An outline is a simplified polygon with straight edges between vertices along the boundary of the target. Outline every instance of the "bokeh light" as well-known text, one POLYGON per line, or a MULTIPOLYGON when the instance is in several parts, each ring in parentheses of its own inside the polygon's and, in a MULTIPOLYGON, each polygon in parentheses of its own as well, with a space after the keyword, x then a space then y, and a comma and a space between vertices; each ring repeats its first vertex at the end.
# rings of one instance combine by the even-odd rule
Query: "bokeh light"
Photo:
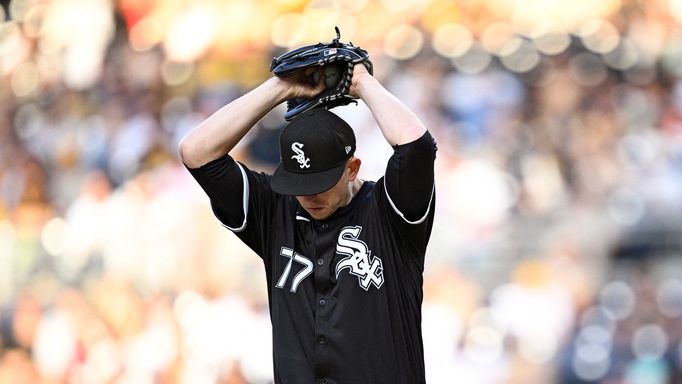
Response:
POLYGON ((595 344, 586 344, 578 347, 572 362, 572 366, 578 378, 587 381, 597 381, 604 377, 608 371, 610 366, 610 357, 608 349, 602 346, 595 344))
POLYGON ((141 51, 149 50, 150 49, 162 41, 164 32, 162 28, 162 24, 155 18, 151 17, 147 17, 136 23, 131 29, 129 34, 129 38, 131 46, 134 50, 141 51))
MULTIPOLYGON (((625 164, 634 168, 643 169, 649 167, 656 161, 659 156, 660 150, 660 144, 657 137, 653 135, 641 133, 632 133, 623 136, 619 143, 618 152, 619 159, 625 164)), ((631 190, 614 191, 612 201, 614 210, 613 215, 619 218, 626 216, 626 219, 617 219, 621 222, 633 224, 637 222, 643 214, 644 209, 641 197, 631 190), (633 202, 629 206, 627 202, 633 202)), ((631 96, 634 100, 630 102, 625 106, 624 110, 630 112, 635 112, 640 108, 645 108, 647 100, 631 96)))
POLYGON ((64 219, 56 217, 46 223, 41 233, 42 245, 49 254, 53 256, 59 256, 63 254, 67 251, 70 244, 70 229, 68 223, 66 223, 64 219))
POLYGON ((631 287, 626 283, 622 281, 612 281, 605 285, 600 292, 600 304, 606 309, 618 320, 622 320, 628 317, 634 310, 636 303, 636 297, 631 287))
POLYGON ((189 80, 193 73, 194 69, 194 65, 192 63, 169 61, 171 60, 165 60, 162 65, 161 70, 161 75, 165 83, 170 86, 177 86, 189 80))
POLYGON ((31 62, 26 62, 21 64, 14 70, 11 82, 13 91, 17 97, 26 97, 36 90, 39 84, 39 72, 35 63, 31 62))
MULTIPOLYGON (((646 209, 644 205, 643 197, 635 190, 627 188, 622 188, 613 192, 608 202, 608 208, 609 216, 617 223, 624 226, 631 226, 636 224, 641 220, 645 213, 646 209)), ((620 284, 620 292, 625 292, 624 287, 620 284)))
POLYGON ((513 11, 511 19, 515 32, 521 35, 532 38, 543 34, 547 32, 550 25, 546 13, 548 10, 540 4, 542 2, 527 2, 522 5, 513 11))
POLYGON ((492 56, 488 52, 481 48, 479 44, 473 44, 465 53, 452 59, 452 63, 457 70, 467 74, 475 74, 483 72, 488 67, 492 61, 492 56))
POLYGON ((625 70, 634 67, 639 62, 639 53, 633 42, 627 38, 623 38, 617 47, 603 56, 606 63, 611 67, 620 70, 625 70))
POLYGON ((504 47, 502 48, 501 59, 503 66, 513 72, 524 73, 531 71, 540 63, 541 57, 530 42, 524 40, 520 40, 519 44, 514 44, 515 46, 508 50, 504 47))
POLYGON ((563 52, 569 47, 571 42, 571 36, 565 33, 548 33, 537 37, 533 38, 533 43, 538 51, 548 55, 555 55, 559 54, 563 52))
POLYGON ((20 29, 18 25, 12 21, 0 23, 0 55, 7 55, 7 53, 15 49, 19 39, 20 29))
POLYGON ((459 22, 461 19, 461 11, 459 6, 454 2, 446 0, 433 0, 428 2, 422 10, 421 21, 426 30, 433 32, 443 25, 459 22))
POLYGON ((672 318, 678 318, 682 316, 682 282, 678 279, 672 278, 664 281, 658 288, 656 298, 658 309, 665 315, 672 318))
POLYGON ((455 23, 441 25, 435 32, 432 39, 432 43, 434 50, 442 56, 452 58, 461 56, 470 49, 474 41, 471 31, 463 25, 455 23))
POLYGON ((386 38, 384 44, 384 48, 387 54, 394 59, 403 60, 409 59, 417 55, 422 49, 424 42, 423 33, 413 26, 403 24, 405 25, 398 25, 387 32, 386 38))
POLYGON ((578 343, 587 344, 598 344, 609 348, 611 344, 611 330, 601 325, 596 324, 592 324, 581 328, 578 335, 578 343))
POLYGON ((682 1, 680 0, 669 0, 669 5, 671 13, 678 21, 680 23, 682 23, 682 1))
POLYGON ((596 326, 600 328, 606 329, 609 333, 613 333, 615 329, 616 325, 616 319, 612 312, 604 307, 600 306, 593 306, 584 311, 582 315, 580 320, 580 324, 583 329, 592 326, 596 326))
POLYGON ((641 360, 657 360, 662 358, 668 347, 668 338, 663 330, 660 326, 651 324, 643 326, 635 331, 632 341, 632 350, 636 357, 641 360))
POLYGON ((171 27, 164 41, 164 47, 170 59, 176 61, 189 62, 197 58, 206 51, 215 37, 217 20, 215 19, 216 15, 207 8, 196 7, 178 17, 171 27))
POLYGON ((480 39, 481 46, 487 51, 494 54, 500 53, 503 48, 513 39, 518 41, 512 24, 501 22, 489 24, 482 32, 480 39))
POLYGON ((608 53, 615 49, 618 45, 620 41, 620 37, 616 28, 609 22, 601 19, 597 19, 585 23, 578 32, 582 42, 587 48, 594 52, 603 54, 608 53))
POLYGON ((10 22, 0 23, 0 59, 0 73, 7 74, 14 70, 25 58, 28 53, 28 49, 26 41, 22 37, 19 26, 15 22, 11 21, 10 22))

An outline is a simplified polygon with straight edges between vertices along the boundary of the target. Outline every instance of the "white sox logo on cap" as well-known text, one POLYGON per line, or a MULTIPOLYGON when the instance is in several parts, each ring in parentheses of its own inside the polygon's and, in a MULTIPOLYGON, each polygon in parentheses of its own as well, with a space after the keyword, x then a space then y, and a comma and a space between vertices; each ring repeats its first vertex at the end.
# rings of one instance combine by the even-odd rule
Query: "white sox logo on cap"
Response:
POLYGON ((283 195, 314 195, 330 189, 341 179, 348 159, 352 156, 355 149, 355 136, 351 127, 342 119, 333 113, 323 109, 314 109, 299 116, 282 129, 279 140, 281 160, 274 172, 270 184, 273 191, 283 195))
POLYGON ((305 157, 305 153, 303 152, 302 148, 304 145, 303 144, 298 142, 294 142, 291 146, 292 150, 297 154, 291 157, 291 158, 296 160, 299 164, 301 169, 306 168, 310 168, 310 159, 305 157))

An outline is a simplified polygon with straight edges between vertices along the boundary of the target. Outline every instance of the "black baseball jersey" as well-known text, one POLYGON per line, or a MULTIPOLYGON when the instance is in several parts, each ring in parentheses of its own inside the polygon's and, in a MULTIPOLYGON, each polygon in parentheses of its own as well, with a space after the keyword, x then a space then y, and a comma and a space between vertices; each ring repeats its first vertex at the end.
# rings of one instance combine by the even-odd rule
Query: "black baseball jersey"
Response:
POLYGON ((210 197, 214 212, 223 225, 231 230, 263 259, 268 287, 270 315, 273 327, 273 351, 275 382, 279 384, 335 383, 344 384, 415 384, 425 382, 423 350, 421 331, 422 277, 425 253, 432 226, 435 205, 433 171, 436 147, 428 131, 423 137, 411 143, 396 147, 388 165, 386 175, 376 182, 365 181, 350 203, 325 220, 314 220, 300 206, 295 197, 276 194, 269 187, 270 175, 252 171, 227 156, 190 171, 210 197))

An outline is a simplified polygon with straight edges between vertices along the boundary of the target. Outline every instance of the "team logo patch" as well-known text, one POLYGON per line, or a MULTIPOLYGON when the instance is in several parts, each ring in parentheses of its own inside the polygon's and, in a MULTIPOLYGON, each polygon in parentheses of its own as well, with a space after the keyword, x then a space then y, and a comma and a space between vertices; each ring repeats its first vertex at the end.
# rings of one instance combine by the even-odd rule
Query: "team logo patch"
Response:
POLYGON ((294 142, 291 147, 292 149, 295 153, 296 154, 290 158, 297 160, 296 161, 298 162, 301 169, 310 167, 310 159, 305 157, 305 153, 303 152, 302 148, 304 145, 303 144, 298 142, 294 142))
POLYGON ((359 284, 365 291, 369 290, 370 285, 374 285, 378 290, 383 285, 384 279, 383 268, 381 259, 376 256, 371 256, 371 250, 368 249, 367 244, 357 238, 362 230, 362 226, 349 226, 342 229, 337 240, 336 253, 347 256, 338 262, 336 268, 336 278, 338 279, 340 272, 345 269, 349 269, 349 273, 358 277, 359 284))

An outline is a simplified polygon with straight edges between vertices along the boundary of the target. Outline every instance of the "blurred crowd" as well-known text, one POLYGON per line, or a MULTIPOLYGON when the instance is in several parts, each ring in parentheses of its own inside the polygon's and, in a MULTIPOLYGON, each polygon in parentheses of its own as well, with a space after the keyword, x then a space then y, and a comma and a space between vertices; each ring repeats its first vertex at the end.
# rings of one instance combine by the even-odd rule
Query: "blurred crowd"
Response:
MULTIPOLYGON (((450 60, 426 46, 409 59, 369 47, 378 79, 422 118, 439 144, 436 167, 437 212, 425 270, 423 323, 428 383, 682 383, 682 78, 682 28, 667 16, 626 1, 613 18, 640 31, 667 35, 658 55, 627 66, 628 50, 622 49, 615 58, 596 53, 589 40, 570 34, 564 48, 538 57, 531 69, 510 65, 503 55, 489 55, 482 49, 450 60)), ((193 63, 171 62, 161 48, 139 49, 129 26, 131 2, 121 1, 107 11, 112 21, 111 35, 90 84, 83 85, 66 72, 60 77, 30 75, 52 62, 40 55, 28 16, 23 27, 0 18, 0 132, 0 383, 270 383, 272 376, 270 327, 264 274, 260 260, 214 219, 205 196, 177 158, 177 146, 182 137, 202 120, 267 77, 267 64, 277 48, 260 49, 260 56, 239 59, 208 56, 193 63), (16 46, 17 33, 26 44, 16 46), (10 63, 18 55, 25 63, 10 63)), ((363 179, 380 178, 391 151, 363 103, 334 109, 356 130, 363 179)), ((284 123, 282 105, 259 122, 233 154, 254 169, 272 170, 278 161, 277 137, 284 123)))

